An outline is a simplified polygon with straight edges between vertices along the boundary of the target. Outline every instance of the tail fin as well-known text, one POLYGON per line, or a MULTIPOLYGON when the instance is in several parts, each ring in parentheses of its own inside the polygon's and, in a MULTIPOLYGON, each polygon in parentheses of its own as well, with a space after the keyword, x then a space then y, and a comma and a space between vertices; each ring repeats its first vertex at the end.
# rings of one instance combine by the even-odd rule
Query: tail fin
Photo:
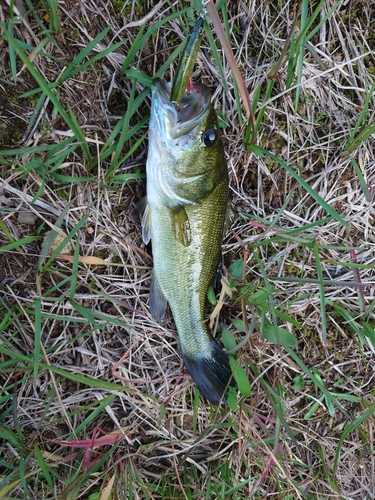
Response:
POLYGON ((188 354, 182 353, 183 360, 192 378, 204 396, 212 403, 217 406, 221 403, 225 403, 225 392, 229 385, 236 387, 230 367, 229 360, 227 355, 213 339, 208 350, 188 354))

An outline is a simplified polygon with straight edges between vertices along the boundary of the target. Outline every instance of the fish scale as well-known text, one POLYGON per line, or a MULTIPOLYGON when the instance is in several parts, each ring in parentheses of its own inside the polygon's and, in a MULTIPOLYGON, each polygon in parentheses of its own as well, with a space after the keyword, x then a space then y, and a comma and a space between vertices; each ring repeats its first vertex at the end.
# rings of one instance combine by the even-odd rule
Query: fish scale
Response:
POLYGON ((212 337, 207 326, 205 307, 208 287, 213 283, 221 258, 221 248, 227 209, 228 187, 228 176, 225 156, 216 114, 211 103, 211 94, 204 84, 196 84, 193 91, 183 95, 180 108, 176 109, 175 103, 170 100, 171 85, 157 80, 152 89, 152 103, 149 130, 149 148, 146 168, 147 174, 147 201, 142 221, 142 232, 145 244, 151 239, 154 265, 150 296, 150 312, 157 321, 161 321, 168 302, 171 309, 180 340, 181 352, 184 362, 194 381, 206 398, 216 405, 224 400, 225 391, 229 385, 234 385, 227 355, 212 337))
POLYGON ((213 216, 211 207, 223 211, 226 206, 227 184, 223 182, 198 206, 186 207, 192 238, 190 245, 186 247, 179 242, 176 242, 172 233, 169 214, 163 207, 155 208, 152 213, 151 222, 154 227, 152 248, 154 261, 155 276, 171 308, 181 342, 181 347, 184 352, 192 352, 207 344, 208 334, 205 324, 205 306, 208 288, 214 279, 221 255, 221 244, 223 232, 223 224, 222 217, 213 216), (198 335, 193 331, 203 326, 205 331, 205 335, 198 335))

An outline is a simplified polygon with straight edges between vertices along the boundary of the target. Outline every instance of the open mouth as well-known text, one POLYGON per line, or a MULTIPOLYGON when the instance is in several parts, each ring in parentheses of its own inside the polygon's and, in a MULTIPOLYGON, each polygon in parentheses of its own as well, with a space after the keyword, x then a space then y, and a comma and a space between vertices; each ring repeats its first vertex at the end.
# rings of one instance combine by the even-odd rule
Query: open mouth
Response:
POLYGON ((189 93, 185 92, 178 107, 170 99, 171 83, 165 83, 160 80, 154 81, 154 99, 156 99, 160 107, 160 111, 164 116, 158 119, 166 121, 165 116, 169 124, 165 123, 172 138, 177 138, 190 132, 198 125, 209 111, 209 105, 211 100, 211 96, 207 87, 199 83, 195 84, 189 93))

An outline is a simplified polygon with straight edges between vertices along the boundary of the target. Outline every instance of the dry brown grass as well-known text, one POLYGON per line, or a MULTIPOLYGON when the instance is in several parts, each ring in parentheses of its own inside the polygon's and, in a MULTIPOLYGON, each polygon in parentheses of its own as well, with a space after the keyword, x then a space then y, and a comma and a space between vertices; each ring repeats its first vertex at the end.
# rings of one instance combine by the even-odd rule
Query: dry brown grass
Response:
MULTIPOLYGON (((229 92, 225 92, 220 74, 205 39, 196 64, 203 78, 214 90, 215 105, 229 121, 224 133, 235 219, 223 246, 225 271, 237 259, 246 262, 246 283, 238 284, 231 300, 227 298, 219 320, 240 340, 244 335, 231 325, 230 318, 251 319, 256 309, 256 329, 247 345, 238 352, 238 360, 246 369, 253 390, 250 398, 242 398, 238 411, 216 410, 197 396, 195 386, 181 362, 176 332, 170 313, 160 326, 151 318, 147 303, 152 260, 142 242, 139 223, 129 214, 145 192, 143 174, 148 147, 144 140, 112 174, 136 174, 128 183, 114 183, 110 172, 116 152, 102 159, 101 151, 117 140, 123 156, 147 132, 147 123, 123 143, 110 135, 132 101, 146 86, 120 74, 120 69, 143 24, 155 24, 174 12, 169 2, 60 1, 58 8, 59 32, 52 34, 32 64, 47 83, 55 82, 81 50, 107 26, 113 26, 89 57, 122 40, 124 44, 60 84, 56 94, 65 111, 69 106, 90 146, 91 162, 80 146, 69 152, 54 173, 47 151, 35 150, 39 146, 61 145, 72 133, 48 97, 34 116, 39 95, 22 96, 38 86, 27 68, 17 59, 17 82, 12 74, 10 50, 3 24, 0 28, 0 150, 24 149, 16 155, 0 154, 1 247, 21 240, 21 244, 0 254, 0 374, 2 381, 0 427, 0 496, 16 498, 106 498, 106 485, 114 498, 195 498, 372 499, 375 491, 374 443, 375 383, 374 280, 375 252, 373 195, 367 200, 352 162, 356 161, 372 195, 375 184, 374 131, 364 127, 374 122, 374 96, 367 97, 374 81, 375 9, 372 1, 341 2, 309 42, 304 54, 299 86, 295 77, 287 87, 290 47, 276 75, 270 97, 266 99, 267 77, 281 55, 298 11, 298 2, 226 2, 232 45, 253 100, 261 85, 256 115, 265 110, 255 143, 285 162, 346 221, 346 226, 331 216, 282 165, 268 156, 259 157, 245 147, 241 125, 246 118, 238 112, 229 67, 225 66, 229 92), (294 333, 298 345, 289 351, 262 338, 259 332, 275 309, 288 315, 296 324, 279 317, 278 325, 294 333), (42 257, 51 245, 47 230, 55 230, 64 238, 81 222, 78 233, 67 238, 77 250, 75 259, 42 257), (272 293, 265 304, 247 308, 238 298, 244 290, 248 297, 265 290, 272 293), (350 138, 368 98, 369 108, 357 133, 370 131, 349 153, 350 138), (61 442, 81 441, 81 451, 61 442), (331 394, 325 400, 317 379, 331 394), (35 339, 42 344, 35 363, 35 339), (300 88, 299 102, 295 107, 296 87, 300 88)), ((137 53, 129 69, 153 77, 185 35, 181 15, 155 32, 137 53)), ((14 36, 36 47, 44 39, 38 19, 48 28, 47 7, 39 3, 23 23, 14 22, 14 36)), ((128 128, 133 127, 150 112, 148 97, 133 111, 128 128)), ((326 0, 312 29, 330 10, 336 2, 326 0)), ((0 23, 9 22, 9 7, 0 2, 0 23)), ((308 17, 318 3, 310 1, 308 17)))

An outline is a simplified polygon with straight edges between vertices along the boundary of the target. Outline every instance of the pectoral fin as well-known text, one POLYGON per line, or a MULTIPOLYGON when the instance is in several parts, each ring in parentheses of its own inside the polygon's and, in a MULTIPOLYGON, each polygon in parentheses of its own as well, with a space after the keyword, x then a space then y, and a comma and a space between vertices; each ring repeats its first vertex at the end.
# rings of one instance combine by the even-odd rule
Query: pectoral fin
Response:
POLYGON ((144 244, 148 244, 151 239, 151 212, 150 207, 147 200, 147 197, 143 197, 142 199, 138 201, 133 210, 132 213, 133 216, 140 216, 142 219, 142 237, 144 244))
POLYGON ((191 243, 191 231, 188 216, 185 209, 181 204, 175 207, 169 208, 171 218, 172 230, 174 238, 186 247, 191 243))
POLYGON ((167 301, 162 291, 155 275, 155 272, 153 271, 150 289, 149 300, 150 313, 155 320, 159 322, 163 319, 166 309, 167 305, 167 301))

